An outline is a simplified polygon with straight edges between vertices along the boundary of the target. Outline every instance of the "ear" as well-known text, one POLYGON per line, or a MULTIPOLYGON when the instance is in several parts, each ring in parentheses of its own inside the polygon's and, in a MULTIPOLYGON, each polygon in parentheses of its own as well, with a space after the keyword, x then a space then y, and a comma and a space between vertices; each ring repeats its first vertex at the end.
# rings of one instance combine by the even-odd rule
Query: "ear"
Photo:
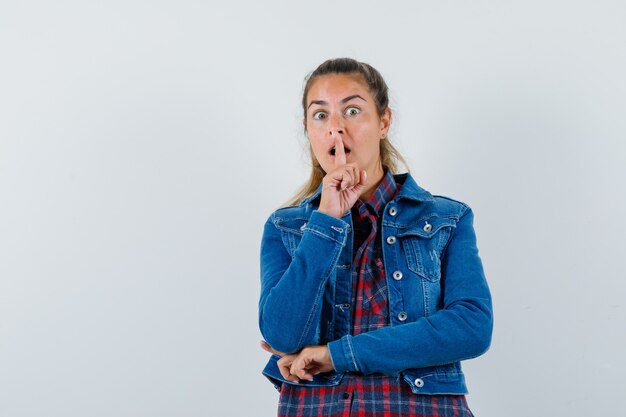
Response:
POLYGON ((388 107, 387 107, 384 112, 380 119, 380 136, 381 140, 386 138, 388 133, 392 116, 392 112, 390 108, 388 107))

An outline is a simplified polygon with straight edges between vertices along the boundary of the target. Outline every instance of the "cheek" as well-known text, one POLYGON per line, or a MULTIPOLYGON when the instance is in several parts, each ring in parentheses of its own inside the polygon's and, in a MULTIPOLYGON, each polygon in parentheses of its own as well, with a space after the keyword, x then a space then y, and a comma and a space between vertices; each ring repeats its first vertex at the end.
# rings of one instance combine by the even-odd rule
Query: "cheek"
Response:
POLYGON ((352 137, 355 143, 360 146, 370 147, 374 141, 375 143, 379 137, 379 133, 376 127, 370 124, 366 124, 362 123, 361 124, 355 123, 349 127, 352 137))
POLYGON ((319 146, 315 146, 317 145, 313 144, 312 147, 314 155, 315 155, 318 160, 318 161, 323 157, 322 152, 322 148, 319 146))
POLYGON ((346 127, 356 136, 357 135, 362 138, 366 138, 377 132, 378 125, 372 120, 368 117, 364 117, 359 119, 354 119, 349 122, 346 127))
POLYGON ((308 136, 313 152, 318 159, 322 156, 321 153, 325 152, 325 145, 321 139, 312 132, 309 132, 308 136))

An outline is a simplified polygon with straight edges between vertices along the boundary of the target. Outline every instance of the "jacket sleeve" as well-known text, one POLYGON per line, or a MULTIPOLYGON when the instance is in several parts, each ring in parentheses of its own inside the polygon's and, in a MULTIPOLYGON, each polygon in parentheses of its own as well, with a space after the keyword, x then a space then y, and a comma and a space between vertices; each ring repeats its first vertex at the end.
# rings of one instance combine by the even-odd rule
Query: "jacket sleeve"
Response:
POLYGON ((259 306, 259 324, 261 333, 269 345, 280 352, 291 353, 296 352, 305 346, 319 343, 319 326, 321 315, 323 294, 329 277, 333 271, 348 235, 348 224, 342 220, 315 210, 307 221, 302 238, 292 257, 287 250, 281 236, 281 232, 274 223, 275 213, 266 221, 261 245, 260 264, 261 278, 261 290, 259 306))
POLYGON ((490 347, 493 324, 491 295, 484 274, 482 264, 478 252, 473 224, 473 214, 470 208, 465 206, 442 259, 442 284, 443 308, 430 316, 422 317, 414 322, 383 328, 355 336, 347 335, 328 344, 334 366, 337 371, 352 371, 367 374, 377 372, 394 375, 406 369, 440 365, 472 358, 482 354, 490 347))

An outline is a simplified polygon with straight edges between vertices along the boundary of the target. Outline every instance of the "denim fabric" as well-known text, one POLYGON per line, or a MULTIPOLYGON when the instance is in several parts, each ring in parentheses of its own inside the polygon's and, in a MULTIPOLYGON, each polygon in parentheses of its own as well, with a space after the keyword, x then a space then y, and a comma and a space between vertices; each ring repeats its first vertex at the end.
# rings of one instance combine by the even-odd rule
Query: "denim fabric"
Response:
MULTIPOLYGON (((317 211, 321 189, 298 206, 282 208, 271 214, 265 225, 261 246, 261 292, 259 304, 259 324, 262 335, 274 349, 284 352, 296 352, 308 345, 328 344, 335 371, 318 375, 310 382, 300 383, 315 386, 332 386, 340 383, 344 373, 400 375, 416 394, 466 394, 467 390, 460 362, 483 354, 490 347, 493 324, 491 297, 479 255, 473 225, 473 212, 466 204, 443 196, 435 196, 418 186, 409 173, 394 176, 396 182, 403 184, 398 196, 386 204, 382 220, 383 263, 386 271, 390 321, 390 326, 354 336, 350 334, 351 269, 353 256, 351 211, 339 219, 317 211)), ((273 354, 263 372, 278 388, 284 381, 276 365, 278 357, 273 354)))

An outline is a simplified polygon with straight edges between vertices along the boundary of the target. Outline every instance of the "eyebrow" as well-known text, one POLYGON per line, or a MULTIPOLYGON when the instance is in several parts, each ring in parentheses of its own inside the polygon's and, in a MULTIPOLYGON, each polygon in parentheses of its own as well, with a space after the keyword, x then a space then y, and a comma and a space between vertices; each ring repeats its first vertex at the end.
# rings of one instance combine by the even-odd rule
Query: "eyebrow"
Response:
MULTIPOLYGON (((363 100, 363 101, 367 101, 364 98, 357 94, 353 94, 355 95, 348 96, 342 99, 340 103, 345 103, 349 101, 354 98, 359 98, 363 100)), ((308 109, 311 105, 315 104, 322 105, 326 105, 329 103, 323 100, 315 100, 311 102, 307 108, 308 109)))

